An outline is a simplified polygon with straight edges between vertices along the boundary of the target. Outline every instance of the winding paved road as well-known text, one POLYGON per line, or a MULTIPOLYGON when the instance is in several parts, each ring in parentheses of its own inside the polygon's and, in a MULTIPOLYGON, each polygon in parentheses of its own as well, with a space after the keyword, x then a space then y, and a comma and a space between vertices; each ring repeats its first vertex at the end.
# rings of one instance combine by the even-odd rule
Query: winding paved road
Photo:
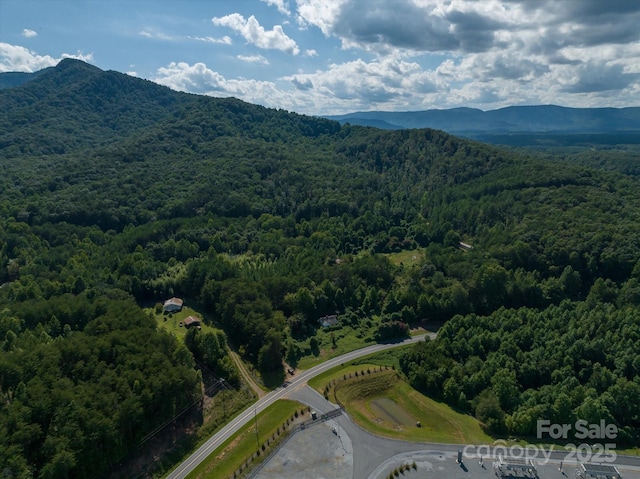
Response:
MULTIPOLYGON (((328 412, 335 407, 314 390, 306 386, 308 380, 340 364, 374 353, 424 340, 427 334, 396 342, 372 345, 329 360, 317 366, 298 374, 289 381, 287 387, 281 387, 267 394, 227 424, 166 477, 172 479, 184 478, 230 437, 254 418, 254 414, 261 412, 277 400, 283 398, 291 398, 309 405, 321 413, 328 412)), ((433 451, 434 454, 453 453, 461 449, 461 445, 417 443, 387 439, 375 436, 361 429, 343 415, 335 419, 341 427, 347 432, 354 445, 354 465, 353 478, 379 477, 376 471, 381 468, 385 460, 393 456, 420 450, 433 451)), ((640 470, 640 457, 618 456, 617 464, 623 464, 640 470)), ((552 452, 550 459, 557 461, 564 459, 567 453, 562 451, 552 452)), ((474 446, 467 446, 468 453, 475 453, 474 446)), ((435 338, 436 334, 430 333, 430 338, 435 338)))
MULTIPOLYGON (((288 387, 282 387, 269 393, 260 399, 253 405, 246 409, 221 429, 167 476, 168 479, 183 479, 221 445, 245 425, 254 418, 254 415, 261 412, 276 401, 287 395, 289 389, 301 386, 314 377, 338 365, 370 354, 405 345, 416 343, 424 340, 427 335, 420 335, 401 341, 377 344, 353 351, 332 359, 327 360, 319 365, 298 374, 288 382, 288 387)), ((433 339, 437 335, 432 332, 429 336, 433 339)))

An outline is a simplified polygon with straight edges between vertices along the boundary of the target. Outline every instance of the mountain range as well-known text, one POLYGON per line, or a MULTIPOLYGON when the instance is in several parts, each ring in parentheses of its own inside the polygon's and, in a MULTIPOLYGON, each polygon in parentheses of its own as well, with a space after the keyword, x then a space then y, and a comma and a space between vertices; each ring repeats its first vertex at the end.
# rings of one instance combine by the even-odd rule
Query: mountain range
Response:
MULTIPOLYGON (((491 143, 521 143, 523 136, 533 135, 537 138, 544 136, 573 135, 571 136, 623 134, 622 140, 617 136, 613 142, 618 143, 623 142, 640 143, 640 107, 614 108, 572 108, 554 105, 532 105, 530 106, 512 106, 488 111, 472 108, 433 109, 420 111, 362 111, 324 117, 338 122, 389 130, 427 128, 442 130, 455 135, 477 139, 491 143)), ((35 79, 51 68, 32 73, 10 72, 0 73, 0 90, 19 86, 35 79)), ((523 142, 531 141, 531 137, 523 142)))
POLYGON ((351 113, 326 117, 340 122, 389 129, 426 128, 441 129, 453 134, 462 134, 466 136, 472 136, 483 133, 503 134, 508 133, 591 133, 640 132, 640 107, 619 108, 571 108, 553 105, 540 105, 538 106, 513 106, 495 110, 485 111, 469 108, 458 108, 443 110, 436 110, 393 112, 376 111, 351 113))

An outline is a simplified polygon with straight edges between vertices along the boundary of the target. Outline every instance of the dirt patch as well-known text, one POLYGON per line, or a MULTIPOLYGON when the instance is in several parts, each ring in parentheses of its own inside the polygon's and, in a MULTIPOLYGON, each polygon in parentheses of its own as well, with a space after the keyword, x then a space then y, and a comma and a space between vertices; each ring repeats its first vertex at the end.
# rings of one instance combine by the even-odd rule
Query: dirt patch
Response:
POLYGON ((397 428, 410 427, 416 425, 416 420, 394 401, 388 398, 383 397, 372 400, 369 405, 373 413, 384 422, 390 423, 397 428))

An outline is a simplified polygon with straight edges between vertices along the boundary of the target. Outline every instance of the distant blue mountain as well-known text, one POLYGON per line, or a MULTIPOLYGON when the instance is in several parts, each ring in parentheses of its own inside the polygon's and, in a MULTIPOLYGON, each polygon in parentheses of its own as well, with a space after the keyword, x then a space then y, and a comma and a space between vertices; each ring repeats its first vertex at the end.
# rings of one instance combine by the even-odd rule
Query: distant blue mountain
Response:
POLYGON ((36 78, 50 68, 46 68, 44 69, 33 73, 19 72, 6 72, 0 73, 0 89, 14 88, 30 81, 36 78))
POLYGON ((443 110, 431 110, 407 112, 387 112, 377 111, 352 113, 325 117, 344 123, 367 126, 374 126, 385 129, 432 128, 463 136, 478 137, 489 134, 532 133, 559 133, 568 134, 631 132, 640 132, 640 107, 619 108, 570 108, 552 105, 539 106, 514 106, 490 111, 468 108, 459 108, 443 110))

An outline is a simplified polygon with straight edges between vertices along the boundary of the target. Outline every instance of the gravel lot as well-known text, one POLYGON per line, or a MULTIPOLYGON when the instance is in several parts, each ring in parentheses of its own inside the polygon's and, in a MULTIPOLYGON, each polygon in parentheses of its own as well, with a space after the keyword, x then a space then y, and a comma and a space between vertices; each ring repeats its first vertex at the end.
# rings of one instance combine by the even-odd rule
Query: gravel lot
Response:
MULTIPOLYGON (((462 465, 456 464, 457 452, 462 446, 412 443, 387 439, 369 434, 351 422, 347 413, 328 421, 317 423, 303 431, 296 433, 255 477, 259 479, 387 479, 393 470, 406 464, 411 465, 415 462, 417 468, 404 471, 399 477, 403 479, 420 479, 428 477, 434 479, 496 479, 492 458, 487 458, 481 464, 477 459, 465 458, 462 465), (335 426, 338 435, 331 432, 335 426)), ((574 461, 564 463, 563 471, 559 470, 561 455, 557 455, 549 464, 543 464, 536 460, 539 479, 574 479, 577 465, 574 461)), ((334 410, 337 405, 330 404, 317 392, 306 386, 291 391, 289 398, 308 405, 320 414, 334 410)), ((624 479, 640 479, 640 460, 636 458, 625 458, 626 466, 617 465, 624 479)), ((508 474, 507 478, 525 477, 508 474)))
POLYGON ((333 420, 317 424, 295 434, 287 443, 256 476, 256 479, 352 479, 353 473, 353 450, 351 441, 340 426, 333 420), (336 429, 337 434, 333 433, 332 428, 336 429))

